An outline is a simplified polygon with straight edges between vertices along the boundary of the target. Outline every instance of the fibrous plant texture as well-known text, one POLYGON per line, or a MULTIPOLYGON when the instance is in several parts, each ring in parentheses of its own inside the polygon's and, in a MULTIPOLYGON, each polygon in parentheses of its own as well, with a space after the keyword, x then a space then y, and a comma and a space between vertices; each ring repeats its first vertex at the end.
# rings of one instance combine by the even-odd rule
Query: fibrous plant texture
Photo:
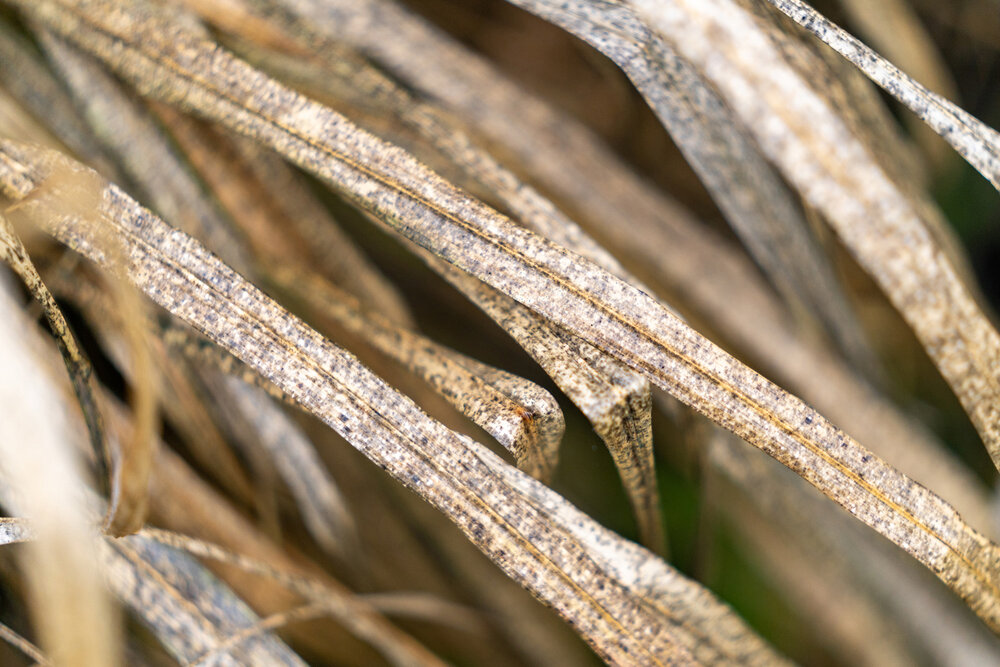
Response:
POLYGON ((948 12, 932 2, 745 0, 0 0, 0 463, 0 634, 4 664, 358 665, 985 664, 1000 662, 1000 526, 990 487, 1000 466, 1000 340, 991 307, 990 239, 999 238, 1000 135, 985 122, 1000 116, 988 73, 1000 71, 1000 7, 992 0, 967 0, 948 12))

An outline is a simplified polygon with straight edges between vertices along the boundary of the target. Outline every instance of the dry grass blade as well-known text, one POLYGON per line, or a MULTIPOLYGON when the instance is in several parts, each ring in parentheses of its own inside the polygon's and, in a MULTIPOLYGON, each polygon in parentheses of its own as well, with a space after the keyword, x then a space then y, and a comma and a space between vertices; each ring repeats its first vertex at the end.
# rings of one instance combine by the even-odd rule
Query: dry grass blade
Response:
POLYGON ((714 0, 709 3, 681 3, 672 11, 645 0, 635 5, 685 56, 702 69, 758 139, 763 148, 810 203, 823 212, 841 238, 906 319, 969 414, 996 464, 1000 465, 1000 383, 992 370, 1000 358, 1000 338, 945 255, 940 250, 919 211, 820 95, 813 91, 810 83, 788 63, 769 35, 778 29, 758 22, 750 12, 731 0, 714 0), (768 123, 754 122, 768 116, 768 123))
MULTIPOLYGON (((252 62, 282 79, 314 93, 320 100, 330 98, 358 106, 378 115, 398 118, 400 122, 414 131, 463 172, 466 179, 482 187, 509 209, 524 226, 590 259, 616 275, 641 287, 639 281, 628 273, 611 254, 533 187, 495 159, 457 120, 438 107, 420 99, 348 48, 332 41, 321 33, 305 32, 308 27, 290 21, 287 28, 309 45, 308 56, 294 56, 273 52, 257 53, 247 46, 252 62)), ((257 35, 231 18, 222 25, 228 25, 242 37, 253 40, 257 35)), ((219 7, 212 7, 212 13, 212 18, 219 20, 219 7)))
MULTIPOLYGON (((222 645, 226 638, 258 623, 258 617, 223 584, 188 556, 153 541, 137 536, 107 542, 103 555, 111 584, 117 593, 154 631, 159 639, 177 660, 184 664, 222 645)), ((214 665, 272 665, 305 666, 304 662, 273 635, 265 635, 226 649, 214 665)))
POLYGON ((279 86, 213 46, 160 19, 150 6, 140 4, 125 12, 119 5, 109 13, 101 2, 87 2, 71 8, 45 1, 30 8, 63 34, 101 55, 126 77, 158 83, 151 93, 195 107, 207 116, 254 135, 344 191, 357 202, 457 266, 484 279, 521 302, 633 365, 685 402, 782 461, 872 527, 896 542, 947 582, 991 627, 1000 628, 1000 591, 996 588, 997 548, 969 527, 938 497, 898 473, 802 403, 724 353, 682 323, 656 301, 591 264, 520 229, 467 195, 449 186, 404 153, 365 134, 329 110, 279 86))
POLYGON ((84 667, 101 667, 118 662, 117 612, 102 582, 96 554, 98 539, 96 524, 98 515, 87 506, 83 473, 75 456, 68 415, 63 411, 69 409, 30 342, 35 340, 29 324, 4 283, 0 285, 0 361, 5 376, 0 384, 0 400, 6 412, 0 423, 0 450, 2 454, 2 498, 4 506, 30 519, 37 538, 28 543, 19 558, 32 605, 33 621, 43 649, 58 664, 75 664, 84 667))
MULTIPOLYGON (((860 0, 841 0, 841 4, 851 21, 892 61, 900 64, 925 86, 945 98, 955 100, 957 96, 956 83, 949 73, 944 60, 911 4, 903 0, 883 0, 877 3, 860 0)), ((953 155, 939 137, 917 119, 910 117, 908 125, 937 170, 947 165, 949 159, 953 159, 953 155)))
MULTIPOLYGON (((214 351, 205 351, 200 343, 211 345, 203 339, 192 341, 193 334, 189 328, 182 329, 175 325, 152 322, 142 308, 133 306, 139 313, 138 321, 146 320, 144 330, 158 332, 163 340, 162 344, 153 336, 150 344, 157 368, 157 375, 162 379, 163 409, 166 420, 190 446, 194 457, 234 496, 241 499, 251 498, 252 493, 250 483, 238 460, 213 420, 206 404, 208 399, 197 383, 194 371, 169 353, 180 347, 194 362, 218 361, 230 369, 234 360, 214 347, 214 351)), ((140 384, 142 378, 130 361, 129 348, 120 332, 127 326, 121 310, 115 304, 115 294, 96 285, 85 275, 56 273, 48 277, 53 290, 85 313, 100 340, 104 351, 132 385, 140 384)), ((129 439, 136 437, 129 431, 129 439)))
POLYGON ((414 332, 396 326, 376 313, 366 313, 358 302, 314 274, 303 275, 294 269, 278 271, 275 278, 284 288, 309 305, 318 316, 331 318, 346 329, 354 332, 388 356, 394 358, 431 385, 434 389, 510 451, 521 470, 543 481, 550 480, 558 460, 558 449, 565 427, 562 411, 550 394, 536 384, 471 359, 414 332))
MULTIPOLYGON (((538 386, 456 354, 422 336, 388 321, 409 322, 410 318, 397 295, 382 286, 385 282, 360 260, 344 262, 340 275, 351 275, 346 287, 368 303, 368 308, 312 271, 290 268, 301 254, 289 239, 286 220, 302 228, 302 217, 314 219, 311 233, 333 225, 318 215, 297 216, 282 202, 295 201, 297 207, 308 209, 309 198, 280 164, 274 164, 275 156, 256 155, 254 160, 245 160, 232 141, 162 106, 159 111, 220 198, 242 226, 257 255, 264 259, 260 271, 285 291, 308 306, 316 318, 331 318, 336 324, 363 337, 365 341, 406 366, 513 453, 522 469, 540 479, 549 480, 558 458, 558 445, 564 429, 562 414, 554 400, 538 386)), ((326 266, 342 264, 327 257, 326 266)), ((343 243, 338 255, 344 260, 343 243)))
MULTIPOLYGON (((613 662, 729 659, 755 663, 777 661, 777 657, 728 610, 703 589, 680 576, 658 558, 604 530, 545 487, 507 465, 483 447, 442 427, 359 365, 355 359, 330 344, 225 267, 191 239, 166 226, 110 185, 102 206, 88 221, 70 218, 53 221, 52 231, 98 262, 105 259, 91 225, 110 226, 130 248, 130 275, 150 296, 176 314, 192 322, 257 369, 358 447, 362 452, 450 516, 472 541, 508 573, 576 624, 578 630, 602 656, 613 662)), ((39 181, 44 180, 46 158, 6 142, 3 153, 32 163, 39 181)), ((92 172, 80 171, 80 178, 96 179, 92 172)), ((23 206, 45 204, 37 196, 23 206)))
MULTIPOLYGON (((95 387, 89 362, 82 354, 60 310, 28 258, 26 252, 4 217, 0 219, 0 229, 6 229, 4 241, 7 248, 10 262, 40 303, 60 346, 91 436, 100 484, 109 501, 105 523, 106 530, 115 535, 129 534, 139 529, 145 520, 148 484, 152 456, 151 443, 156 421, 156 394, 154 374, 149 370, 150 360, 142 334, 141 317, 124 328, 135 373, 141 379, 132 394, 138 428, 130 442, 111 443, 104 435, 102 419, 96 401, 95 387)), ((57 177, 52 184, 69 189, 73 196, 63 202, 70 207, 94 205, 93 192, 75 188, 79 185, 68 182, 59 186, 57 177)), ((130 287, 114 281, 119 303, 125 313, 141 311, 141 307, 130 287)), ((30 228, 38 224, 29 213, 14 206, 7 210, 7 215, 30 228)))
POLYGON ((628 3, 609 4, 601 1, 579 0, 570 3, 545 0, 509 0, 514 4, 562 27, 598 49, 620 66, 642 93, 713 196, 742 241, 787 301, 817 318, 859 368, 872 369, 877 363, 836 279, 830 263, 810 231, 792 195, 762 155, 756 145, 701 74, 654 31, 649 30, 628 3))
POLYGON ((583 412, 607 447, 615 463, 633 509, 643 544, 662 554, 667 548, 662 522, 653 455, 651 424, 652 402, 649 383, 621 362, 576 336, 560 328, 528 308, 470 275, 451 266, 423 250, 417 250, 425 262, 495 321, 539 364, 574 404, 583 412))
POLYGON ((377 623, 372 623, 373 617, 377 619, 366 602, 334 590, 313 578, 278 569, 267 563, 239 554, 231 552, 217 545, 175 533, 149 528, 142 534, 150 539, 201 558, 231 565, 247 572, 273 580, 304 598, 320 605, 326 615, 331 615, 343 621, 360 636, 372 638, 394 664, 433 667, 441 667, 443 663, 422 649, 415 651, 412 642, 398 642, 398 630, 393 636, 377 623), (347 619, 352 615, 356 616, 351 621, 347 619))
POLYGON ((128 178, 127 183, 141 193, 141 198, 172 224, 201 240, 239 270, 248 271, 251 265, 229 226, 201 186, 192 176, 185 160, 173 147, 150 113, 93 59, 43 30, 39 37, 50 59, 61 73, 82 108, 95 136, 102 142, 108 152, 117 158, 128 178))
POLYGON ((876 83, 912 111, 948 142, 973 166, 996 187, 1000 190, 1000 134, 943 97, 929 90, 817 12, 806 3, 799 0, 766 0, 853 63, 876 83))
MULTIPOLYGON (((196 536, 210 536, 225 547, 224 552, 241 555, 247 561, 267 564, 265 577, 255 576, 252 581, 234 578, 231 572, 223 573, 234 588, 260 612, 271 615, 298 603, 299 596, 291 593, 281 581, 295 580, 306 597, 322 601, 327 607, 329 614, 354 635, 369 642, 393 663, 435 665, 438 661, 427 649, 392 625, 373 608, 317 567, 305 568, 274 543, 267 540, 249 524, 247 520, 172 454, 162 451, 159 460, 161 474, 154 481, 160 493, 154 495, 154 513, 162 523, 176 530, 190 531, 196 536), (273 585, 260 586, 262 581, 273 585)), ((333 649, 313 633, 291 634, 295 639, 335 664, 346 660, 334 645, 333 649)))
MULTIPOLYGON (((743 513, 735 504, 746 504, 783 532, 790 548, 804 551, 811 569, 821 568, 829 585, 836 587, 840 595, 857 594, 861 606, 852 618, 837 619, 838 631, 848 631, 852 621, 865 615, 864 606, 874 606, 880 614, 878 623, 904 635, 904 641, 913 652, 933 656, 937 662, 972 666, 996 662, 1000 656, 1000 641, 971 614, 956 613, 959 602, 915 564, 875 535, 867 532, 788 471, 716 428, 707 445, 707 458, 714 474, 719 474, 744 497, 739 503, 721 505, 721 509, 732 521, 740 521, 743 513)), ((884 646, 871 646, 870 635, 876 626, 870 625, 865 629, 868 645, 859 648, 865 654, 882 650, 884 646)), ((779 563, 780 577, 793 575, 796 566, 779 563)), ((819 601, 821 615, 833 612, 832 599, 819 601)), ((816 595, 816 587, 810 585, 807 595, 816 595)), ((848 648, 852 643, 846 642, 841 648, 848 648)))

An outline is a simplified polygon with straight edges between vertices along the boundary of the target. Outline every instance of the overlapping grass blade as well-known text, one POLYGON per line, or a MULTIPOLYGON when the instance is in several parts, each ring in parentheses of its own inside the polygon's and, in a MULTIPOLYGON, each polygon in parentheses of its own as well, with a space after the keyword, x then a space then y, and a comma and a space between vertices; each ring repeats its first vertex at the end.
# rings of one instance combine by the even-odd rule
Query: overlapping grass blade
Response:
MULTIPOLYGON (((223 584, 187 555, 140 536, 134 536, 119 540, 106 542, 103 555, 111 586, 154 632, 179 663, 184 664, 220 647, 228 636, 258 624, 257 616, 223 584)), ((272 665, 305 666, 304 662, 274 635, 264 635, 224 650, 215 664, 226 665, 272 665)))
MULTIPOLYGON (((946 503, 886 465, 815 412, 702 339, 651 298, 577 256, 573 256, 516 227, 487 208, 444 183, 405 154, 356 129, 334 113, 283 88, 177 26, 159 20, 151 6, 140 4, 106 13, 100 2, 61 4, 46 2, 31 6, 31 13, 104 58, 127 78, 157 81, 156 88, 145 92, 182 103, 266 142, 345 192, 352 199, 457 266, 479 276, 525 304, 633 365, 689 404, 776 457, 933 570, 974 608, 991 627, 1000 627, 1000 604, 995 582, 998 549, 966 525, 946 503)), ((23 182, 23 170, 14 176, 23 182)))
POLYGON ((642 15, 711 80, 784 174, 827 219, 861 264, 872 275, 915 332, 972 419, 996 464, 1000 465, 1000 385, 992 370, 1000 358, 1000 336, 980 309, 954 267, 940 250, 921 214, 830 107, 787 62, 768 34, 776 28, 764 26, 736 2, 680 3, 672 10, 644 0, 634 3, 642 15), (768 115, 768 124, 754 121, 768 115), (752 81, 753 94, 745 86, 752 81))
POLYGON ((818 318, 859 368, 874 368, 877 362, 839 286, 829 262, 798 209, 793 196, 761 154, 755 143, 701 74, 654 31, 649 30, 628 3, 609 4, 601 1, 553 2, 546 0, 509 0, 514 4, 562 27, 597 48, 620 66, 647 100, 710 192, 751 254, 790 303, 818 318))
POLYGON ((996 187, 1000 189, 1000 134, 940 95, 929 90, 817 12, 808 4, 799 0, 766 0, 815 35, 853 63, 876 83, 912 111, 954 147, 953 148, 996 187))
MULTIPOLYGON (((559 115, 497 73, 487 62, 394 4, 374 1, 331 2, 292 6, 269 2, 255 3, 271 25, 282 25, 302 39, 311 34, 316 52, 336 52, 328 41, 331 37, 350 42, 427 96, 449 106, 467 122, 520 158, 520 167, 571 204, 601 239, 650 279, 660 294, 670 295, 698 321, 706 321, 714 333, 733 345, 905 473, 941 492, 977 529, 993 532, 984 487, 925 430, 910 421, 823 347, 802 336, 744 258, 675 205, 630 174, 616 158, 567 115, 559 115), (423 54, 419 65, 404 55, 408 48, 423 54), (629 225, 615 223, 627 218, 629 225)), ((276 47, 297 52, 272 26, 263 37, 235 20, 221 27, 276 47)), ((296 64, 271 58, 268 63, 301 84, 312 78, 301 57, 296 64)), ((885 121, 868 112, 862 123, 882 128, 885 121)), ((931 228, 955 263, 951 239, 942 237, 931 228)), ((215 6, 211 20, 220 21, 233 13, 215 6)), ((585 249, 560 239, 564 245, 586 256, 585 249)), ((189 2, 202 10, 205 3, 189 2)), ((956 263, 963 276, 967 271, 956 263)))
MULTIPOLYGON (((112 186, 102 186, 106 198, 90 222, 77 218, 52 219, 51 232, 100 262, 105 258, 92 225, 110 225, 130 247, 131 277, 172 312, 193 322, 267 376, 379 464, 451 517, 472 541, 507 572, 573 622, 595 649, 610 661, 657 661, 725 658, 755 663, 777 661, 777 657, 723 606, 698 586, 684 579, 656 557, 600 528, 547 488, 505 464, 480 445, 443 428, 365 370, 351 356, 331 345, 220 263, 194 241, 160 222, 112 186)), ((31 150, 5 142, 3 151, 16 163, 21 160, 31 162, 39 183, 43 181, 48 159, 31 150)), ((44 190, 25 200, 23 206, 46 207, 44 190)), ((79 170, 78 176, 97 186, 93 172, 79 170)), ((25 171, 15 173, 6 191, 11 191, 25 171)))

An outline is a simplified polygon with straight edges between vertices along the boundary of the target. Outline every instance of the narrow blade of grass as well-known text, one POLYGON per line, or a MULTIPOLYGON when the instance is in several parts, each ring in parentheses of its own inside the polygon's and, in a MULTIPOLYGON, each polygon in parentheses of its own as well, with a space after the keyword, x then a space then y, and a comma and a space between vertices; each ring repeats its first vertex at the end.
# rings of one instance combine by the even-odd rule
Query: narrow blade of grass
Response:
POLYGON ((856 39, 817 12, 808 4, 799 0, 766 0, 853 63, 878 85, 912 111, 948 142, 965 159, 996 187, 1000 190, 1000 134, 940 95, 930 91, 856 39))
POLYGON ((1000 382, 992 369, 1000 362, 1000 336, 986 317, 911 202, 830 107, 786 61, 768 34, 774 30, 756 22, 751 14, 731 0, 713 0, 707 3, 681 3, 676 11, 667 11, 655 2, 636 2, 642 14, 697 66, 703 69, 784 174, 826 218, 905 318, 969 414, 996 465, 1000 464, 1000 382), (747 83, 751 82, 755 92, 747 94, 747 83), (767 124, 755 121, 764 117, 771 119, 767 124))
MULTIPOLYGON (((99 237, 88 231, 92 224, 109 225, 130 242, 132 278, 172 312, 192 322, 287 391, 376 462, 450 516, 472 541, 508 573, 570 620, 599 653, 611 661, 721 659, 771 663, 779 659, 728 610, 703 589, 677 574, 658 558, 600 528, 550 490, 507 465, 477 443, 445 429, 367 371, 355 359, 324 340, 224 266, 193 240, 168 227, 112 186, 103 187, 106 197, 97 220, 53 219, 51 231, 100 262, 99 237)), ((33 162, 41 182, 46 159, 5 142, 3 152, 33 162)), ((80 177, 93 182, 94 172, 80 171, 80 177)), ((37 196, 24 206, 45 204, 37 196)))

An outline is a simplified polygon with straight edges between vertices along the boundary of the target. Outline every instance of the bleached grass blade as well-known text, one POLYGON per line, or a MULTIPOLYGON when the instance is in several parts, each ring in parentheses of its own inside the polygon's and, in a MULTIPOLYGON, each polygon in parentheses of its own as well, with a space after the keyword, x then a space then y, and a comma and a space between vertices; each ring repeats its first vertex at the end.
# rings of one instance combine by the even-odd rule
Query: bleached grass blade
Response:
POLYGON ((748 250, 788 302, 817 319, 859 368, 874 368, 877 363, 837 281, 832 266, 815 239, 789 191, 753 141, 704 77, 656 32, 648 29, 630 3, 611 4, 598 0, 559 2, 552 0, 508 0, 513 4, 556 24, 595 47, 621 67, 646 99, 709 191, 748 250))
MULTIPOLYGON (((729 659, 753 663, 778 661, 777 657, 723 606, 704 590, 684 579, 656 557, 600 528, 547 488, 505 464, 479 444, 441 427, 359 365, 352 357, 328 343, 221 264, 193 240, 169 228, 111 185, 96 221, 67 218, 54 222, 50 230, 99 262, 104 258, 90 225, 110 225, 129 246, 133 279, 174 313, 193 322, 267 376, 377 462, 452 518, 474 542, 507 572, 573 622, 599 653, 612 662, 729 659)), ((8 143, 3 152, 34 163, 39 181, 44 180, 45 160, 8 143)), ((37 195, 26 206, 44 205, 44 198, 37 195)), ((81 179, 98 178, 91 172, 80 172, 81 179)))
POLYGON ((911 327, 963 405, 980 434, 996 465, 1000 466, 1000 382, 993 369, 1000 363, 1000 337, 936 242, 917 209, 819 94, 789 65, 764 28, 746 10, 733 0, 681 1, 668 6, 646 0, 635 0, 634 5, 681 53, 705 73, 758 140, 763 149, 811 204, 823 213, 859 262, 874 278, 911 327))
MULTIPOLYGON (((133 536, 119 540, 106 542, 103 556, 111 584, 115 590, 153 631, 174 657, 183 664, 223 644, 226 637, 259 623, 257 616, 221 582, 187 555, 140 536, 133 536)), ((304 667, 305 663, 275 636, 269 634, 255 637, 240 645, 224 649, 215 664, 228 666, 247 665, 276 665, 304 667)))
POLYGON ((293 269, 277 271, 276 280, 287 290, 312 307, 316 314, 332 318, 341 326, 357 334, 388 356, 397 360, 426 382, 512 453, 520 469, 544 482, 550 480, 558 461, 558 448, 566 425, 560 408, 550 394, 533 383, 471 359, 414 332, 396 326, 376 313, 366 313, 358 302, 314 274, 304 276, 293 269))
POLYGON ((799 0, 766 0, 853 63, 877 84, 912 111, 954 147, 953 148, 995 186, 1000 190, 1000 134, 943 97, 929 90, 817 12, 808 4, 799 0))

